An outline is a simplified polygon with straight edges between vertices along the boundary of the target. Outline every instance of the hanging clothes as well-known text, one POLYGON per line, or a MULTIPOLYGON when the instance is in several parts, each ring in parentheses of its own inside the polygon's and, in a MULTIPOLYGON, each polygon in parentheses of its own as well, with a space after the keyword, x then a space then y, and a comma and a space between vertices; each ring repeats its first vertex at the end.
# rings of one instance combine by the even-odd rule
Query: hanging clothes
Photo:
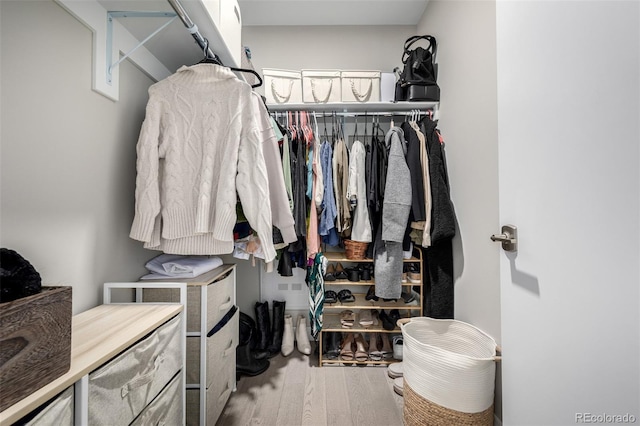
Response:
POLYGON ((312 336, 316 341, 323 326, 323 319, 324 295, 325 291, 324 286, 324 277, 327 268, 328 260, 322 253, 318 253, 315 257, 313 263, 308 268, 305 280, 309 289, 309 316, 312 336))
POLYGON ((346 195, 351 207, 353 214, 351 237, 352 241, 365 242, 372 242, 372 230, 368 212, 367 203, 365 168, 366 151, 362 141, 356 140, 352 145, 349 158, 349 182, 346 195))
POLYGON ((257 119, 259 138, 263 143, 263 151, 267 172, 273 225, 279 229, 283 244, 288 244, 297 241, 297 238, 294 227, 295 223, 289 206, 289 202, 285 185, 284 176, 279 150, 278 141, 264 103, 258 93, 252 92, 254 113, 257 119))
POLYGON ((375 292, 376 296, 389 299, 400 297, 402 290, 401 284, 403 264, 402 244, 407 226, 412 202, 412 191, 409 168, 405 159, 406 151, 402 128, 392 127, 387 134, 385 140, 389 152, 384 203, 383 207, 380 240, 376 242, 375 265, 375 292))
POLYGON ((424 221, 426 216, 425 211, 423 176, 420 153, 420 142, 415 129, 411 126, 409 122, 403 122, 401 125, 407 144, 407 150, 406 161, 410 171, 410 180, 412 188, 412 196, 411 221, 424 221))
POLYGON ((337 246, 339 243, 339 237, 336 228, 337 209, 334 194, 333 172, 331 166, 333 155, 333 151, 329 142, 326 139, 321 146, 320 152, 322 173, 324 177, 324 194, 323 201, 321 205, 321 213, 319 225, 319 233, 322 237, 323 242, 331 246, 337 246))
POLYGON ((191 66, 183 66, 174 74, 150 87, 146 113, 137 146, 137 167, 135 213, 130 233, 131 238, 144 242, 144 247, 172 254, 207 255, 232 253, 234 246, 233 230, 236 220, 236 199, 238 195, 245 214, 252 228, 259 234, 266 262, 272 261, 276 255, 272 240, 272 222, 267 173, 262 147, 252 106, 251 87, 238 79, 232 71, 222 66, 204 63, 191 66))
POLYGON ((455 234, 455 226, 456 220, 452 202, 451 202, 444 147, 435 122, 427 117, 420 124, 426 139, 429 158, 429 168, 432 198, 431 246, 425 250, 425 256, 428 274, 426 274, 423 298, 424 314, 430 317, 444 319, 451 319, 454 315, 454 292, 452 239, 455 234))
POLYGON ((351 234, 351 226, 352 222, 350 204, 347 198, 347 193, 349 178, 349 161, 348 152, 345 144, 342 138, 338 137, 334 145, 332 165, 334 192, 336 203, 336 226, 337 230, 343 238, 348 238, 351 234))

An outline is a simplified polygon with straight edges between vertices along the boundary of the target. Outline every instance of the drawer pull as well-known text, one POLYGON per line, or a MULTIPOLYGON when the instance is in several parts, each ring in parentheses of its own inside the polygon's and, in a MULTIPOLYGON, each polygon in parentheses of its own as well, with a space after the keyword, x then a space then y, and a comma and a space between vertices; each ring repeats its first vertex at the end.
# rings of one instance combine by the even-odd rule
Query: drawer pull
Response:
POLYGON ((231 297, 229 297, 226 302, 221 305, 220 304, 219 311, 225 312, 228 311, 231 307, 233 303, 233 302, 231 299, 231 297))
POLYGON ((158 369, 164 358, 164 353, 159 355, 155 358, 154 365, 153 369, 147 373, 135 378, 126 384, 121 388, 121 397, 124 398, 132 391, 140 387, 152 382, 156 374, 158 369))
POLYGON ((226 358, 233 352, 235 353, 235 349, 233 344, 233 340, 234 339, 230 340, 228 345, 224 352, 223 353, 223 357, 226 358))
POLYGON ((223 280, 229 276, 233 270, 230 270, 221 276, 216 279, 216 280, 211 283, 214 284, 218 282, 223 280))

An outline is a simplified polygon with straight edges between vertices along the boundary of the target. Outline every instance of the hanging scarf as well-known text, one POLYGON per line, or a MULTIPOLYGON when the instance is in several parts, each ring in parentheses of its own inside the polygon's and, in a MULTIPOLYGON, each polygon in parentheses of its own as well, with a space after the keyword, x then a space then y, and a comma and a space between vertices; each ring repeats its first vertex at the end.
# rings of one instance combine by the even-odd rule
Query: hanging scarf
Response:
POLYGON ((312 264, 307 267, 306 282, 309 288, 309 315, 311 330, 311 334, 316 341, 319 334, 322 329, 323 323, 324 288, 324 276, 326 271, 328 260, 322 253, 318 253, 315 258, 312 264))

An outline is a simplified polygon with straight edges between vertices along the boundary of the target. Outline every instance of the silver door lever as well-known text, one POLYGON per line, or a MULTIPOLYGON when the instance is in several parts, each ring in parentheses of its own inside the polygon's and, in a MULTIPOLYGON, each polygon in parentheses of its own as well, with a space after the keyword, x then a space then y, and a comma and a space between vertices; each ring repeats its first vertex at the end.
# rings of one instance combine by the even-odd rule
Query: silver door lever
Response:
POLYGON ((494 234, 489 238, 493 241, 498 241, 502 243, 502 248, 506 251, 512 252, 517 251, 517 227, 513 225, 503 225, 501 231, 503 232, 500 234, 494 234))

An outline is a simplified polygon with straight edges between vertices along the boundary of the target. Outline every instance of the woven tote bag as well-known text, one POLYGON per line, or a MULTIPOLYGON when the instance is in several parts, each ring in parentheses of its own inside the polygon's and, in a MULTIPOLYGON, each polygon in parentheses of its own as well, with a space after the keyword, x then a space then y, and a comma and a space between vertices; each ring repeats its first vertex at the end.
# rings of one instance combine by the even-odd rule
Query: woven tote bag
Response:
POLYGON ((405 318, 399 321, 404 341, 403 354, 404 382, 405 392, 404 417, 406 425, 421 424, 492 425, 495 375, 495 368, 497 344, 494 339, 474 326, 461 321, 433 319, 426 317, 405 318))

